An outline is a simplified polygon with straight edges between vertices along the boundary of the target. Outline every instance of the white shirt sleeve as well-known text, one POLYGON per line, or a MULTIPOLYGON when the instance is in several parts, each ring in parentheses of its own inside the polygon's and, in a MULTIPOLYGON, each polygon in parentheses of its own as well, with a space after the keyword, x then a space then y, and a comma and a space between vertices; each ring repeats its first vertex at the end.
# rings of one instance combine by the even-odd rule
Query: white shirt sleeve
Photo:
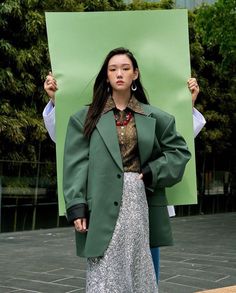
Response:
POLYGON ((56 135, 55 118, 55 108, 52 102, 50 100, 44 109, 43 114, 44 123, 47 130, 51 138, 55 143, 56 141, 56 135))
MULTIPOLYGON (((204 117, 197 109, 193 108, 193 123, 194 137, 196 137, 205 125, 206 121, 204 117)), ((167 206, 169 217, 174 217, 176 215, 174 206, 167 206)))
POLYGON ((204 126, 206 122, 205 118, 204 117, 197 109, 193 108, 193 123, 194 137, 196 137, 202 129, 204 126))
POLYGON ((176 215, 174 206, 173 205, 169 205, 167 206, 169 217, 174 217, 176 215))

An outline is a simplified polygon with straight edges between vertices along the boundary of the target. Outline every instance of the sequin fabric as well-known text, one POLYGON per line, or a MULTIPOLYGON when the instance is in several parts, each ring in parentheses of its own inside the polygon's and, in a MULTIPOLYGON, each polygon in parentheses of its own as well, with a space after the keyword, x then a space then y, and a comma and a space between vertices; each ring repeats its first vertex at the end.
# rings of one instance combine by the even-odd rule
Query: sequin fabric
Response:
POLYGON ((86 293, 156 293, 158 292, 155 274, 149 244, 149 232, 148 209, 143 181, 138 178, 138 173, 129 172, 124 174, 124 184, 122 202, 118 218, 111 241, 103 257, 97 258, 88 258, 87 263, 88 267, 87 269, 86 293))

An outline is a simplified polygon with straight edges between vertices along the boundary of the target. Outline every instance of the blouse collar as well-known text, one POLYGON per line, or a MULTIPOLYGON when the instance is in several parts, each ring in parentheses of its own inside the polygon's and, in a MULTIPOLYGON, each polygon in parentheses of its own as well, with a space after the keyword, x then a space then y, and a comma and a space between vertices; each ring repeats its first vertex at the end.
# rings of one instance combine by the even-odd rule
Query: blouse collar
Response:
MULTIPOLYGON (((133 111, 134 112, 141 114, 145 114, 141 106, 139 101, 132 95, 125 110, 126 111, 128 109, 133 111)), ((114 101, 112 97, 108 97, 107 101, 103 110, 102 113, 103 114, 107 113, 109 111, 114 110, 119 111, 121 110, 117 109, 114 101)))

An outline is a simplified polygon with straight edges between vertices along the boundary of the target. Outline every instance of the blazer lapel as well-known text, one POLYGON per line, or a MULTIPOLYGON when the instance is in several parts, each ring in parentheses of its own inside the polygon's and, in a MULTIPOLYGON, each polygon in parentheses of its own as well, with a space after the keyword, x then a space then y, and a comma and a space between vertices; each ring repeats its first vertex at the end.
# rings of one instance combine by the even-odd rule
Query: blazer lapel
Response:
POLYGON ((138 144, 140 159, 141 166, 143 166, 148 159, 149 159, 153 149, 155 133, 155 123, 156 123, 154 118, 148 116, 135 113, 135 120, 137 132, 138 140, 138 144))
POLYGON ((123 167, 118 138, 115 122, 114 116, 112 111, 110 111, 102 115, 99 121, 96 126, 99 132, 111 155, 118 166, 123 172, 123 167))

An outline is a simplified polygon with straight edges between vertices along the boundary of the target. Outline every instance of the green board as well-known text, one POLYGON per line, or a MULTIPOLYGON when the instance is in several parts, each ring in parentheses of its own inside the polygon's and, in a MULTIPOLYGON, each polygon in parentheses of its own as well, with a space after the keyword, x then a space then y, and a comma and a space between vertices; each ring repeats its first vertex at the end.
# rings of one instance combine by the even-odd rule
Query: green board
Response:
POLYGON ((56 139, 59 206, 59 214, 64 215, 65 209, 62 187, 62 178, 64 142, 69 116, 75 113, 92 99, 92 89, 95 78, 108 52, 114 48, 123 46, 131 50, 137 59, 141 73, 142 82, 148 93, 150 103, 172 114, 176 117, 177 130, 184 136, 193 155, 191 160, 188 164, 182 182, 167 190, 169 204, 177 205, 184 204, 193 204, 197 202, 193 128, 191 96, 187 87, 187 80, 190 76, 190 64, 187 10, 175 10, 133 11, 120 12, 64 13, 46 13, 47 30, 50 55, 53 73, 57 80, 59 89, 56 96, 56 139))

